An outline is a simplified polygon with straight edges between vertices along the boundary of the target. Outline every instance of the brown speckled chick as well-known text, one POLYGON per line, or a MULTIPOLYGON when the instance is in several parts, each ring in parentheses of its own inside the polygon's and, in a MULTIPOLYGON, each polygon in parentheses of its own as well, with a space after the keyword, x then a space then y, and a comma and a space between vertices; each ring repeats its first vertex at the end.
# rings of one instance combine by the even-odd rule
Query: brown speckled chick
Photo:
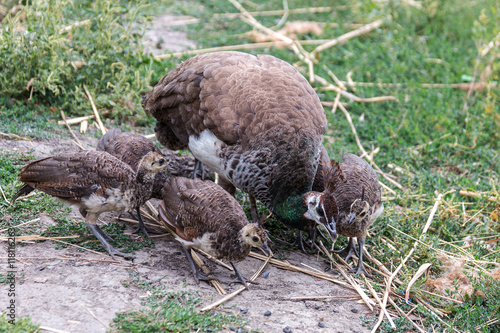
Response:
MULTIPOLYGON (((162 153, 156 145, 145 137, 141 135, 128 132, 121 132, 120 129, 114 128, 105 133, 98 142, 96 149, 98 151, 104 151, 126 163, 135 171, 137 171, 138 165, 143 157, 150 152, 154 152, 157 154, 162 155, 162 153)), ((161 191, 163 184, 167 178, 167 174, 164 172, 160 172, 156 174, 151 195, 145 201, 149 200, 151 197, 161 199, 161 191)), ((149 237, 140 212, 140 207, 136 208, 137 217, 139 224, 137 229, 132 233, 141 232, 147 237, 149 237)))
POLYGON ((82 151, 75 153, 62 154, 33 161, 22 168, 19 175, 19 179, 26 184, 17 192, 24 194, 36 189, 62 200, 70 204, 76 204, 84 217, 86 224, 111 256, 119 255, 129 257, 130 255, 125 254, 114 248, 108 243, 112 239, 96 225, 98 217, 102 212, 110 211, 123 212, 135 210, 147 201, 151 196, 152 187, 156 174, 165 168, 167 164, 164 157, 154 152, 147 153, 138 163, 136 172, 127 164, 105 152, 97 151, 82 151))
POLYGON ((371 166, 363 159, 353 154, 344 154, 340 166, 345 182, 339 182, 334 192, 334 196, 338 205, 339 211, 339 216, 336 222, 336 229, 338 234, 349 238, 347 247, 339 252, 346 256, 347 261, 355 251, 355 246, 352 238, 356 236, 359 247, 359 259, 357 267, 350 271, 357 274, 364 273, 369 276, 363 265, 363 248, 368 228, 383 211, 383 206, 381 203, 381 188, 379 184, 377 175, 371 166))
POLYGON ((320 158, 321 140, 327 125, 325 114, 316 92, 299 72, 286 62, 268 55, 252 55, 240 52, 215 52, 192 57, 173 69, 160 80, 151 91, 144 95, 143 106, 145 111, 157 119, 155 130, 158 141, 170 149, 189 149, 197 159, 237 187, 260 201, 273 212, 274 216, 289 227, 303 229, 311 222, 321 224, 337 217, 336 205, 325 205, 325 200, 330 202, 334 198, 326 198, 325 193, 311 191, 320 158))
POLYGON ((241 276, 234 263, 245 259, 248 255, 252 246, 258 247, 269 254, 267 243, 267 235, 262 227, 254 223, 249 223, 243 210, 237 200, 215 183, 198 179, 190 179, 182 177, 172 177, 167 180, 162 191, 163 199, 159 207, 159 218, 169 226, 178 236, 177 240, 181 243, 190 263, 194 275, 197 280, 205 280, 210 279, 197 270, 190 253, 190 248, 200 249, 210 254, 216 258, 229 261, 233 267, 239 280, 246 287, 245 278, 241 276))

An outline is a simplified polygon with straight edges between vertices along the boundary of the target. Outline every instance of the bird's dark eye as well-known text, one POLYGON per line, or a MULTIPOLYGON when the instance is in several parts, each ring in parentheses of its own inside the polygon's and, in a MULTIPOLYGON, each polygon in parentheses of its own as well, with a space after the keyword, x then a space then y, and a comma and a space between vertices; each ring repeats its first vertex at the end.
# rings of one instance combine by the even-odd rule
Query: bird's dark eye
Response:
POLYGON ((161 165, 163 165, 165 162, 165 160, 163 159, 161 159, 157 162, 161 165))
POLYGON ((259 238, 256 236, 255 236, 252 238, 253 242, 257 242, 255 243, 259 242, 259 238))

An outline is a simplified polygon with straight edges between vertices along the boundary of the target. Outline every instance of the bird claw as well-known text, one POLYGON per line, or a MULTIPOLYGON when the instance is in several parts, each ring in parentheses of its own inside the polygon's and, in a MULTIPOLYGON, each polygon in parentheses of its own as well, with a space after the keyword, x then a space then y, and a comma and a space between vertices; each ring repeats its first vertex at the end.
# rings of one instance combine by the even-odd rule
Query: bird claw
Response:
POLYGON ((139 225, 135 230, 130 233, 135 234, 139 234, 137 233, 142 232, 148 240, 150 237, 148 233, 148 229, 143 225, 139 225))
POLYGON ((245 276, 241 276, 242 280, 238 277, 236 274, 230 275, 232 276, 230 277, 234 279, 227 284, 230 285, 231 285, 235 283, 241 283, 244 285, 247 283, 253 284, 255 285, 259 285, 261 284, 257 282, 247 278, 245 276), (245 283, 243 283, 242 279, 243 280, 244 280, 245 283))
POLYGON ((347 272, 356 275, 358 275, 362 273, 366 276, 370 278, 372 278, 372 275, 367 272, 364 266, 363 262, 359 261, 357 267, 350 270, 347 272))
POLYGON ((215 277, 211 277, 207 275, 213 274, 210 272, 207 274, 204 273, 200 271, 197 271, 195 275, 195 278, 199 284, 200 281, 205 281, 209 282, 216 279, 215 277))
POLYGON ((107 249, 108 252, 114 260, 116 260, 118 259, 114 256, 117 255, 126 258, 134 259, 134 256, 128 253, 124 253, 120 251, 124 249, 123 248, 117 249, 111 246, 107 249))
POLYGON ((352 239, 349 239, 348 245, 343 249, 341 250, 333 251, 333 252, 338 254, 341 256, 345 256, 345 261, 348 261, 352 256, 354 253, 359 259, 359 256, 352 239))

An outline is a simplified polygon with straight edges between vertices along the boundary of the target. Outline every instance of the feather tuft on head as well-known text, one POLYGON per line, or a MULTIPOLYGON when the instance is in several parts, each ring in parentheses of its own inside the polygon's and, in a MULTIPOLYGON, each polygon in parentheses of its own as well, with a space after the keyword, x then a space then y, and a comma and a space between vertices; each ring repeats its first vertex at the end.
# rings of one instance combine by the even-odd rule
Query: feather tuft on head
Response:
POLYGON ((333 160, 330 160, 330 165, 326 165, 324 168, 325 190, 324 192, 329 193, 333 193, 337 187, 340 181, 345 182, 346 180, 340 168, 340 164, 333 160))

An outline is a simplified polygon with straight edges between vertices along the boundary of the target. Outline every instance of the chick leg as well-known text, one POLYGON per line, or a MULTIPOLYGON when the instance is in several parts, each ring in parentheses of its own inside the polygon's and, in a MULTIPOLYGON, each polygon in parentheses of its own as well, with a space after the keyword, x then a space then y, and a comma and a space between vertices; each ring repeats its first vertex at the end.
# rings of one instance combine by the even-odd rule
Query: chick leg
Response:
POLYGON ((142 216, 140 212, 140 207, 137 207, 136 209, 137 215, 137 219, 139 222, 138 228, 133 231, 134 234, 140 232, 142 232, 148 240, 150 238, 148 234, 147 229, 143 221, 142 216))
POLYGON ((230 262, 234 270, 236 277, 236 279, 230 282, 230 284, 238 282, 242 284, 247 290, 249 289, 248 286, 247 282, 249 283, 256 284, 260 284, 258 283, 253 281, 243 276, 239 271, 236 266, 233 262, 230 262))
POLYGON ((209 277, 199 270, 194 262, 193 258, 191 254, 191 250, 186 248, 187 247, 182 246, 183 250, 185 253, 187 257, 193 273, 195 280, 196 280, 198 284, 200 280, 205 281, 215 280, 215 277, 209 277))
POLYGON ((202 162, 197 159, 195 159, 195 163, 192 175, 192 177, 190 178, 195 179, 197 176, 198 172, 200 172, 201 177, 201 180, 204 180, 205 175, 204 174, 204 167, 202 162))
POLYGON ((99 233, 101 237, 105 239, 107 242, 111 242, 114 240, 95 223, 97 220, 98 215, 92 214, 88 216, 87 217, 87 212, 84 208, 80 208, 80 212, 82 216, 86 219, 86 225, 91 229, 95 236, 94 230, 99 233), (92 225, 92 228, 88 225, 92 225), (89 222, 87 222, 88 218, 89 222))
POLYGON ((257 206, 255 197, 253 195, 249 195, 250 205, 250 210, 252 217, 253 222, 257 224, 260 224, 261 220, 259 216, 257 206))
POLYGON ((370 277, 372 277, 366 270, 363 263, 363 253, 364 239, 360 238, 358 238, 359 254, 359 258, 357 267, 350 270, 349 269, 349 273, 354 273, 357 275, 363 273, 367 276, 370 277))
POLYGON ((117 260, 116 259, 115 255, 118 255, 127 258, 133 258, 132 254, 128 254, 121 252, 113 247, 108 241, 106 237, 107 236, 110 240, 110 237, 105 234, 99 227, 94 224, 88 223, 86 222, 87 227, 91 230, 95 237, 100 241, 102 245, 113 259, 117 260))
POLYGON ((349 260, 352 255, 354 254, 358 255, 357 254, 353 238, 351 236, 348 241, 348 245, 343 249, 338 251, 334 251, 332 252, 337 253, 342 256, 345 256, 345 261, 349 260))

